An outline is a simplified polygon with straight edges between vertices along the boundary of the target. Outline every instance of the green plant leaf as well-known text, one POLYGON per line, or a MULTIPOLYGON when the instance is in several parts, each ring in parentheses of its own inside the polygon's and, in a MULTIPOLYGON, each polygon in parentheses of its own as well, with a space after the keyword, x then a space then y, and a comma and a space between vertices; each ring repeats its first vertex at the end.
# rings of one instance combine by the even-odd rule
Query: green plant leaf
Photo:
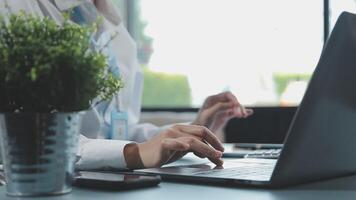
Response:
POLYGON ((12 112, 16 111, 25 112, 77 111, 90 108, 93 99, 109 100, 123 87, 122 80, 114 77, 109 71, 106 57, 100 52, 95 51, 91 47, 90 40, 96 29, 96 25, 82 26, 77 25, 69 21, 69 18, 60 26, 54 21, 48 18, 41 18, 21 12, 18 15, 12 14, 0 17, 0 111, 5 112, 12 112))

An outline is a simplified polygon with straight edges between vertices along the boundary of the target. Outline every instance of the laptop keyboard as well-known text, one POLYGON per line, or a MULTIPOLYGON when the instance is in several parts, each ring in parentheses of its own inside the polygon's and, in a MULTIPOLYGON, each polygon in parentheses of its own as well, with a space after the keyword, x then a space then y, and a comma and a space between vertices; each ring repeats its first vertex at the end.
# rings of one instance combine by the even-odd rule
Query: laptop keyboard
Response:
POLYGON ((255 158, 272 159, 278 159, 279 156, 281 152, 281 149, 259 149, 261 150, 256 150, 250 153, 249 153, 244 156, 246 158, 255 158))
POLYGON ((279 156, 281 152, 281 148, 277 148, 259 149, 255 149, 255 150, 247 148, 246 149, 242 148, 238 148, 238 149, 229 150, 223 153, 223 157, 226 158, 254 158, 273 159, 278 159, 279 156))

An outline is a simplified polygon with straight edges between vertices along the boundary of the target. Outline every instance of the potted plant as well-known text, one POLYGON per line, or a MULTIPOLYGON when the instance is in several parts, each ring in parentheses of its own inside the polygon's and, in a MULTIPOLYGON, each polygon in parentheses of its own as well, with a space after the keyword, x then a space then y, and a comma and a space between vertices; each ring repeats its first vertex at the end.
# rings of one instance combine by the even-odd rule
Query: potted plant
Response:
POLYGON ((0 19, 0 108, 1 116, 0 120, 1 130, 2 153, 7 186, 7 194, 18 196, 30 196, 60 194, 71 191, 71 181, 73 173, 76 149, 81 121, 79 112, 90 108, 94 100, 104 100, 112 98, 122 86, 121 80, 114 77, 108 70, 106 58, 102 53, 92 50, 90 40, 95 30, 95 25, 85 27, 74 24, 67 19, 63 24, 59 25, 53 20, 20 13, 16 15, 12 14, 0 19))

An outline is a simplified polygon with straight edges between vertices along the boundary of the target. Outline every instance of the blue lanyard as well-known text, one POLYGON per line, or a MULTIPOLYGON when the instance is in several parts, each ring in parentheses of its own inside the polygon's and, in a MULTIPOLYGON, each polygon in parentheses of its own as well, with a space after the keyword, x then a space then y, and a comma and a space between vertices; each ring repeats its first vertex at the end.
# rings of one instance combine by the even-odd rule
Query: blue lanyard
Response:
POLYGON ((81 25, 86 24, 86 21, 80 10, 80 7, 78 6, 74 8, 73 9, 73 13, 71 15, 71 20, 81 25))
POLYGON ((70 12, 70 17, 72 21, 78 24, 83 25, 88 24, 92 24, 96 22, 98 18, 98 14, 96 9, 95 7, 92 3, 88 2, 84 2, 79 5, 73 8, 71 14, 70 12))

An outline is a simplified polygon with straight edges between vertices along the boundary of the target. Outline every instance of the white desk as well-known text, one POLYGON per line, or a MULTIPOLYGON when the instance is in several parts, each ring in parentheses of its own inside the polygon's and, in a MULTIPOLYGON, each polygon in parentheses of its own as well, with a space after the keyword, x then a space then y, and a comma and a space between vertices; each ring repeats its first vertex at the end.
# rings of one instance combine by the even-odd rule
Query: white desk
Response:
MULTIPOLYGON (((83 189, 74 187, 72 192, 66 195, 38 198, 22 198, 28 200, 117 200, 138 200, 142 199, 147 200, 159 200, 163 199, 172 200, 226 200, 230 199, 253 200, 292 200, 304 200, 308 199, 313 200, 327 200, 356 199, 356 175, 320 182, 307 184, 280 189, 261 189, 237 187, 229 187, 183 183, 163 182, 157 187, 147 188, 129 191, 122 191, 112 192, 96 190, 83 189)), ((7 197, 4 186, 0 186, 0 200, 6 200, 23 199, 21 198, 7 197)), ((179 162, 185 164, 193 161, 189 159, 184 159, 179 162)))
MULTIPOLYGON (((138 200, 142 199, 147 200, 158 200, 162 199, 177 200, 226 200, 230 199, 253 200, 283 200, 287 199, 304 200, 308 199, 313 200, 327 200, 356 199, 356 176, 332 180, 295 187, 275 190, 244 188, 227 188, 214 186, 198 185, 182 183, 176 183, 162 182, 159 187, 149 188, 131 191, 111 192, 90 190, 74 188, 72 192, 65 195, 41 198, 23 198, 30 200, 103 200, 138 200)), ((5 191, 5 187, 1 186, 0 189, 0 200, 8 200, 21 199, 6 196, 5 191)))

